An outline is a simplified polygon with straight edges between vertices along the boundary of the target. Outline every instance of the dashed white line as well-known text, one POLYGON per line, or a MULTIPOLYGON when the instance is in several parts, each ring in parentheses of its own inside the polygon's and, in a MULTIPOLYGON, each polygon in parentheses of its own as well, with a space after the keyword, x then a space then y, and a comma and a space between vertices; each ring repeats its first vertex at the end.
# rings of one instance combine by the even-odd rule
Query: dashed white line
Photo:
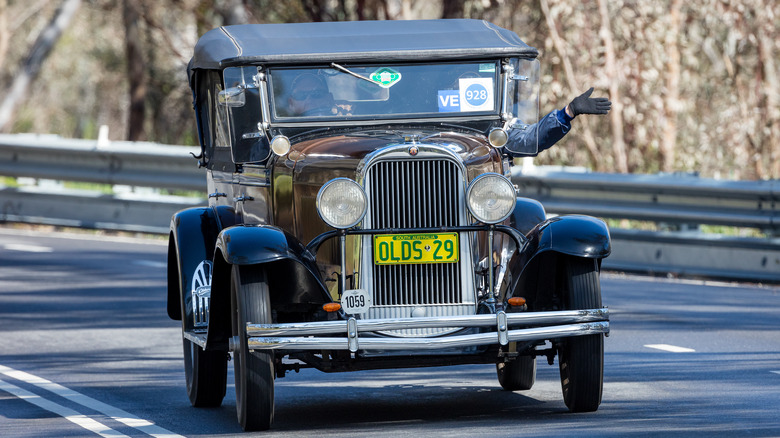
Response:
POLYGON ((46 410, 61 416, 67 420, 83 428, 101 436, 110 438, 127 437, 127 435, 122 434, 97 421, 68 408, 39 396, 15 385, 0 380, 0 389, 13 395, 20 399, 46 410))
POLYGON ((53 252, 53 249, 49 247, 40 246, 24 244, 4 244, 3 247, 5 250, 14 251, 28 252, 39 253, 46 253, 53 252))
POLYGON ((678 353, 684 353, 695 352, 695 350, 689 348, 671 345, 665 344, 648 344, 643 346, 645 347, 669 352, 678 353))
MULTIPOLYGON (((87 408, 101 413, 115 420, 149 435, 162 438, 184 438, 179 435, 165 429, 118 408, 114 407, 56 383, 28 373, 0 365, 0 373, 7 376, 35 386, 53 393, 87 408)), ((42 398, 30 399, 22 397, 11 391, 6 391, 37 405, 33 400, 44 401, 59 406, 52 402, 42 398)), ((69 417, 58 412, 44 407, 46 409, 56 413, 72 421, 69 417)), ((76 412, 60 406, 78 416, 76 412)), ((125 436, 121 435, 102 435, 105 436, 125 436)), ((5 385, 15 386, 6 383, 5 385)))
POLYGON ((136 260, 132 262, 135 265, 146 267, 155 268, 163 268, 167 267, 167 263, 163 262, 144 260, 136 260))

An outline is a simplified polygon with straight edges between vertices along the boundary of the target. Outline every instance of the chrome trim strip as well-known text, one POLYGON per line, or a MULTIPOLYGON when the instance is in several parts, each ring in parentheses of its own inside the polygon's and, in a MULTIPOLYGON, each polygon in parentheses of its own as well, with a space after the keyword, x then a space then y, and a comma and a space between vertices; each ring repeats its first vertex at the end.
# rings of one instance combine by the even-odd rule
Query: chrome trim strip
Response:
POLYGON ((188 340, 204 349, 205 350, 207 337, 205 332, 201 333, 195 333, 188 331, 183 332, 183 337, 188 340))
MULTIPOLYGON (((333 338, 320 338, 308 337, 304 338, 260 337, 252 337, 248 339, 249 350, 283 350, 287 349, 302 350, 348 350, 354 353, 360 349, 385 350, 432 350, 468 347, 495 344, 499 342, 497 332, 440 337, 436 338, 363 338, 359 339, 333 338)), ((604 321, 599 322, 513 330, 507 332, 507 342, 543 340, 554 338, 609 333, 609 322, 604 321)))
MULTIPOLYGON (((458 327, 498 327, 499 319, 498 315, 492 314, 412 318, 355 320, 357 333, 404 329, 458 327)), ((610 318, 608 308, 595 309, 517 313, 505 314, 507 326, 528 325, 546 325, 606 321, 610 318)), ((247 335, 251 337, 296 336, 307 336, 337 334, 347 334, 348 322, 344 320, 338 321, 329 321, 275 324, 247 324, 247 335)))

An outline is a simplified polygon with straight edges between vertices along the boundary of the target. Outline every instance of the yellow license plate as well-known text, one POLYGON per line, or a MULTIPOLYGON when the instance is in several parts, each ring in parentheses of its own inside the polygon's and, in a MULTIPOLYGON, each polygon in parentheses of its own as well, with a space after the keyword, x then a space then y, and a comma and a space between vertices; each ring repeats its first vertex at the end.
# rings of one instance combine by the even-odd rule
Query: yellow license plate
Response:
POLYGON ((374 236, 374 262, 379 265, 398 264, 439 263, 452 263, 458 261, 459 248, 458 241, 458 233, 436 233, 432 234, 391 234, 374 236))

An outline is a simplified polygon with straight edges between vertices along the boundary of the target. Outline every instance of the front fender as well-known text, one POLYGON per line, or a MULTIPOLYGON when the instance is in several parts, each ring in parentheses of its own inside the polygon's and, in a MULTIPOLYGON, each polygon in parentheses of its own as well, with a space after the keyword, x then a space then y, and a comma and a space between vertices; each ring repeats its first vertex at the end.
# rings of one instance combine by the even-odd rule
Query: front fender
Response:
POLYGON ((518 252, 515 267, 524 271, 532 259, 545 252, 551 251, 562 254, 579 257, 601 259, 606 257, 612 252, 608 227, 602 220, 593 217, 581 215, 564 215, 545 220, 532 229, 526 236, 528 240, 518 252))
POLYGON ((284 259, 304 259, 304 254, 307 254, 305 246, 293 236, 277 227, 267 225, 249 226, 241 226, 229 227, 222 231, 217 238, 217 248, 221 253, 225 261, 230 264, 245 265, 262 264, 284 259))
POLYGON ((523 296, 529 300, 529 307, 537 311, 550 306, 550 298, 554 294, 556 272, 559 262, 568 256, 596 259, 606 258, 612 252, 608 227, 601 219, 579 215, 565 215, 546 220, 536 226, 526 235, 527 240, 510 263, 510 271, 513 275, 513 280, 506 297, 514 295, 523 296))
POLYGON ((564 215, 545 220, 527 234, 528 241, 520 253, 532 256, 545 251, 553 251, 573 256, 599 259, 607 257, 611 251, 611 245, 608 227, 602 220, 593 217, 580 215, 564 215))
POLYGON ((321 304, 332 301, 312 256, 303 244, 293 236, 278 227, 264 225, 262 226, 237 226, 228 228, 222 231, 217 238, 216 249, 227 265, 256 265, 265 267, 270 290, 272 306, 294 305, 309 303, 321 304))
POLYGON ((527 234, 536 226, 546 219, 546 214, 543 205, 538 201, 530 198, 518 197, 513 212, 510 216, 510 222, 509 226, 519 231, 523 234, 527 234))
POLYGON ((224 229, 216 240, 212 286, 210 316, 207 340, 207 348, 226 348, 230 332, 230 273, 232 265, 251 265, 265 270, 271 304, 277 322, 292 322, 296 320, 305 320, 314 312, 321 309, 323 304, 332 300, 311 254, 306 250, 305 246, 292 235, 277 227, 266 225, 250 226, 240 225, 224 229), (289 316, 291 321, 285 321, 289 316))

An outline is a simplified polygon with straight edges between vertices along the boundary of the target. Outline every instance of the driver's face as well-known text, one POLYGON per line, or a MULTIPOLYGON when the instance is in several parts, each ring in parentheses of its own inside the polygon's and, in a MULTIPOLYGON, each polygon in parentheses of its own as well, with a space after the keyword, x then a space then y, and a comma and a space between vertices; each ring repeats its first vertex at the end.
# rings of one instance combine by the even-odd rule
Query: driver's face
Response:
POLYGON ((303 77, 295 86, 289 98, 289 105, 294 115, 318 115, 310 113, 320 109, 324 115, 331 109, 331 95, 318 80, 308 77, 303 77))

